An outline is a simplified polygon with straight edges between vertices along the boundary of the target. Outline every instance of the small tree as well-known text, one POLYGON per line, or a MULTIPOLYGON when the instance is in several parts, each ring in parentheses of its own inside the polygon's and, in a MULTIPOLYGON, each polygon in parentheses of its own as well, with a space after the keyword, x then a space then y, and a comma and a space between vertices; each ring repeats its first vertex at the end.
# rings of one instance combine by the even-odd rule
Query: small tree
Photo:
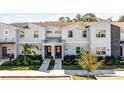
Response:
POLYGON ((89 78, 89 73, 96 70, 102 66, 102 61, 98 61, 95 53, 93 53, 89 51, 87 51, 81 50, 80 54, 80 58, 78 60, 79 66, 80 64, 81 69, 86 70, 87 70, 88 73, 87 78, 88 80, 89 78))

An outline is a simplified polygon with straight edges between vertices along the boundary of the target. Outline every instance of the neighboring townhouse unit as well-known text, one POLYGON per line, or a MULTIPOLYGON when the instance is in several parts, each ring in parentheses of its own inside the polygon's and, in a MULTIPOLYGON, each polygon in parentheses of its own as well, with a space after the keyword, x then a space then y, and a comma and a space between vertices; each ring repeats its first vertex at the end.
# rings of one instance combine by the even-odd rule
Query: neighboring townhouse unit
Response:
POLYGON ((8 56, 9 54, 13 54, 14 58, 15 58, 19 55, 23 55, 24 53, 22 46, 22 44, 32 44, 37 46, 39 48, 33 48, 33 49, 38 55, 42 55, 43 59, 48 58, 52 56, 55 58, 59 58, 64 59, 62 58, 66 55, 77 55, 79 54, 81 49, 88 50, 89 50, 96 53, 98 57, 99 56, 112 56, 110 55, 117 56, 124 56, 124 45, 123 47, 124 39, 124 23, 116 22, 111 22, 108 20, 103 20, 105 21, 95 22, 60 22, 54 21, 34 23, 16 23, 8 24, 0 23, 0 58, 4 58, 8 56))

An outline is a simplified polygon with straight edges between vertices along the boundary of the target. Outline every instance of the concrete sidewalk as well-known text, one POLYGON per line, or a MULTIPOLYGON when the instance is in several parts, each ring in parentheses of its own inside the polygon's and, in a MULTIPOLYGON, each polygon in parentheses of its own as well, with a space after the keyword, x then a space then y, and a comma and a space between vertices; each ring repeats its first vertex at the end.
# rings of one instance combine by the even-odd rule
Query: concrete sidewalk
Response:
POLYGON ((4 70, 0 70, 0 77, 3 76, 71 76, 69 75, 64 74, 64 71, 60 70, 56 70, 46 71, 36 71, 32 70, 24 71, 10 71, 4 70))
MULTIPOLYGON (((17 70, 14 71, 0 70, 0 76, 49 76, 52 75, 53 76, 70 75, 68 76, 73 75, 87 75, 87 71, 81 70, 54 70, 40 71, 29 70, 25 71, 15 71, 17 70)), ((104 76, 124 76, 124 71, 120 71, 108 70, 98 70, 93 72, 89 74, 92 75, 96 75, 101 76, 99 75, 104 76)))
MULTIPOLYGON (((54 70, 40 71, 29 70, 25 71, 14 71, 0 70, 0 77, 5 76, 67 76, 76 75, 80 75, 84 76, 87 75, 87 71, 81 70, 54 70)), ((101 76, 124 76, 124 71, 120 71, 108 70, 97 70, 97 71, 90 73, 90 75, 101 76)))

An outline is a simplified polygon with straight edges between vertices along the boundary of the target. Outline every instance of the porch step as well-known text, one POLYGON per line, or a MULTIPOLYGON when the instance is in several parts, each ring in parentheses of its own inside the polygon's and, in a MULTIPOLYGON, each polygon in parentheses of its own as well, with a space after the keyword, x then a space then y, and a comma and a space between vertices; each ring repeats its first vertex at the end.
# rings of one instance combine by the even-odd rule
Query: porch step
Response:
POLYGON ((50 59, 45 59, 42 64, 40 68, 38 69, 41 71, 47 71, 48 67, 50 63, 50 59))
POLYGON ((55 59, 54 71, 55 70, 61 70, 62 68, 62 60, 60 59, 55 59))

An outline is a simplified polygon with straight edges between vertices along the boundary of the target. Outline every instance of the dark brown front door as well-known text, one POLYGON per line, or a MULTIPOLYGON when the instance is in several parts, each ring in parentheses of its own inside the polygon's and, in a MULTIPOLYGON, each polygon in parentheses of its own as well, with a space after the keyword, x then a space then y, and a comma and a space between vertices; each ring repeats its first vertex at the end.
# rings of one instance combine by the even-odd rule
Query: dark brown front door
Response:
POLYGON ((120 56, 123 56, 123 48, 124 47, 120 46, 120 56))
POLYGON ((2 57, 7 57, 7 47, 2 47, 2 57))
POLYGON ((50 58, 51 56, 51 46, 45 46, 45 52, 44 50, 45 54, 45 58, 50 58))
POLYGON ((60 46, 55 46, 55 58, 62 58, 62 47, 60 46))

